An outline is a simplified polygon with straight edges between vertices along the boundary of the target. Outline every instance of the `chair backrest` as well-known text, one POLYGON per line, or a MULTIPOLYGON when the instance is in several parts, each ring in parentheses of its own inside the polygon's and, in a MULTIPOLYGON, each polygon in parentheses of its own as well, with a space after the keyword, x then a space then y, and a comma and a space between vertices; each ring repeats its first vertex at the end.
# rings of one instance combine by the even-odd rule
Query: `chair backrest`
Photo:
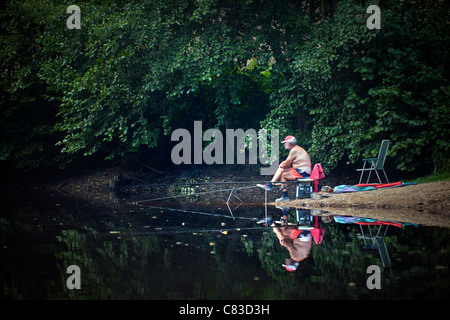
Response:
POLYGON ((387 152, 389 145, 389 140, 383 140, 381 144, 378 156, 377 164, 376 165, 376 169, 379 170, 383 169, 386 157, 387 152))

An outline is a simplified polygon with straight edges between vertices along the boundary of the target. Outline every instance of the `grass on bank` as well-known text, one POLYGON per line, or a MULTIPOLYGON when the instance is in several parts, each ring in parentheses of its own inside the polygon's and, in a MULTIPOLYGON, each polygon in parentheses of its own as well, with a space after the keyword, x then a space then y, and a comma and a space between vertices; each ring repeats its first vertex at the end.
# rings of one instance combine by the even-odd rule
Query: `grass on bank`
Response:
POLYGON ((441 181, 450 180, 450 170, 446 170, 448 171, 438 172, 440 173, 435 173, 425 176, 412 180, 406 182, 412 182, 423 183, 436 182, 441 181))

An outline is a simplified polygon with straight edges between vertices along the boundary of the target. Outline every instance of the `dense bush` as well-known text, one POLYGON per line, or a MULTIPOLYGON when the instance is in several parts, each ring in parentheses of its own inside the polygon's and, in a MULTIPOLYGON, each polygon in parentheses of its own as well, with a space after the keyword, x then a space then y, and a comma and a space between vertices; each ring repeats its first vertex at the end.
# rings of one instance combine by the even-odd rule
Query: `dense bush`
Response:
POLYGON ((81 29, 67 29, 67 4, 56 0, 38 1, 10 1, 5 2, 1 15, 1 127, 0 156, 24 167, 36 167, 47 163, 60 164, 76 157, 102 154, 111 159, 138 154, 150 149, 157 153, 175 128, 191 128, 194 120, 203 120, 203 128, 278 128, 281 134, 295 133, 314 159, 329 170, 343 161, 357 162, 364 156, 376 154, 382 139, 392 140, 389 155, 401 171, 422 168, 431 171, 448 166, 449 153, 448 124, 449 115, 448 52, 449 48, 448 7, 444 1, 383 1, 381 5, 381 29, 367 29, 367 3, 356 1, 218 1, 214 0, 152 1, 87 1, 81 5, 81 29))

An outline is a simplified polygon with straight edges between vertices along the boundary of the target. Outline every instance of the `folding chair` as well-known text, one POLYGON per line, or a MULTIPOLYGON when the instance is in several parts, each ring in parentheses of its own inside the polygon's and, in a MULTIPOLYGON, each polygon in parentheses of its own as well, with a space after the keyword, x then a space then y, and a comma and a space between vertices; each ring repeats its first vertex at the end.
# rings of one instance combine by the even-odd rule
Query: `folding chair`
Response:
POLYGON ((303 198, 309 198, 311 194, 313 191, 313 184, 314 180, 313 179, 305 178, 299 178, 297 179, 296 180, 296 199, 303 198))
POLYGON ((367 183, 369 183, 370 178, 372 170, 373 172, 374 170, 378 178, 380 184, 382 183, 380 177, 378 173, 378 170, 382 170, 388 183, 390 183, 389 182, 388 178, 384 169, 384 165, 388 148, 389 146, 389 140, 383 140, 381 144, 379 152, 377 157, 375 158, 369 158, 363 159, 364 163, 363 168, 361 169, 357 169, 357 171, 361 171, 361 175, 360 177, 359 184, 361 184, 361 182, 363 175, 365 171, 369 171, 369 173, 366 184, 367 183), (368 162, 372 163, 371 164, 369 168, 366 168, 366 163, 368 162))

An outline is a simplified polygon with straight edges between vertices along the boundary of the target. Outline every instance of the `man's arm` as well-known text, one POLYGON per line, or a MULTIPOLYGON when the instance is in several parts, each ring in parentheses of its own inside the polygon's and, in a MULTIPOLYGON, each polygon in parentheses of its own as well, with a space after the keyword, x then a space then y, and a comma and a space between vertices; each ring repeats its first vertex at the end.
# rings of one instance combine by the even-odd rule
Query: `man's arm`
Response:
POLYGON ((285 161, 283 161, 280 165, 281 168, 288 168, 292 165, 293 161, 295 158, 295 152, 293 148, 289 153, 289 154, 285 161))

